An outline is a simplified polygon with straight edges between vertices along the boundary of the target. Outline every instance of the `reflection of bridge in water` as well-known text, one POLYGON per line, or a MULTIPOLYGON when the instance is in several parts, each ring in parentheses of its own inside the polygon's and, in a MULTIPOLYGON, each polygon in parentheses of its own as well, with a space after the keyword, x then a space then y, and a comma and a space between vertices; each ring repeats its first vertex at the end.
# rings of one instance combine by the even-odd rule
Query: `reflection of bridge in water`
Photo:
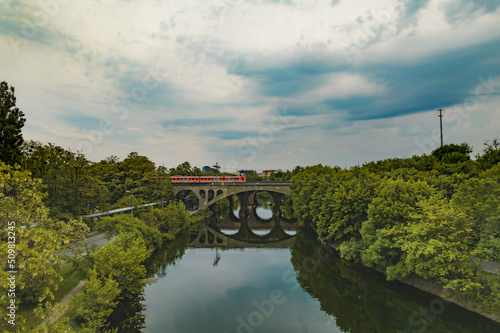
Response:
MULTIPOLYGON (((214 248, 242 248, 246 247, 261 248, 285 248, 289 247, 294 243, 295 235, 290 235, 285 232, 282 226, 288 224, 277 216, 265 223, 265 228, 271 228, 270 232, 265 235, 261 235, 255 234, 249 224, 249 219, 243 215, 239 221, 232 221, 239 228, 235 234, 229 235, 223 233, 219 228, 227 228, 222 224, 218 223, 214 218, 209 225, 202 223, 200 224, 198 232, 192 235, 189 246, 193 247, 214 248)), ((227 218, 220 222, 223 223, 227 218)))
MULTIPOLYGON (((272 217, 267 219, 259 216, 255 205, 251 211, 250 209, 247 219, 248 226, 251 229, 271 229, 275 225, 277 216, 272 217)), ((233 210, 230 210, 228 216, 222 219, 216 223, 217 228, 222 229, 239 229, 241 225, 241 219, 237 217, 233 210)), ((293 220, 287 219, 282 216, 279 219, 279 223, 282 229, 288 230, 289 229, 295 229, 299 224, 297 220, 293 220)))

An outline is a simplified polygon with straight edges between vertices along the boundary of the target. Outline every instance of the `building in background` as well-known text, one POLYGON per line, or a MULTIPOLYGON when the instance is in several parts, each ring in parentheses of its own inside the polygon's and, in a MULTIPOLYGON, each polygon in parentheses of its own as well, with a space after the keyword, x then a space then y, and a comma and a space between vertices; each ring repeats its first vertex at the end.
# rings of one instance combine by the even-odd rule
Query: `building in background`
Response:
POLYGON ((281 170, 279 169, 276 169, 272 170, 266 170, 262 171, 261 176, 264 178, 268 178, 272 176, 272 175, 276 173, 281 172, 281 170))
POLYGON ((238 170, 237 172, 239 176, 251 173, 256 173, 255 170, 238 170))

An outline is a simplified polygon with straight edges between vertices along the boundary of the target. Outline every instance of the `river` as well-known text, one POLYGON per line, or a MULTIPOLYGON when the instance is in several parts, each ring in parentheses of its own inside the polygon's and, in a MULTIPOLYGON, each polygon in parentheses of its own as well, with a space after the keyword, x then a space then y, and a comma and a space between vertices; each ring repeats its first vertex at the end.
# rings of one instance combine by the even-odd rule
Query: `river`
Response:
POLYGON ((447 332, 451 333, 472 332, 500 332, 500 324, 397 281, 387 282, 382 274, 368 268, 342 260, 332 251, 328 251, 317 242, 311 231, 283 230, 292 225, 289 220, 276 222, 268 206, 257 208, 258 217, 253 216, 230 222, 227 217, 183 231, 176 239, 155 252, 146 264, 149 280, 142 293, 135 298, 121 302, 110 318, 113 327, 119 327, 119 332, 176 333, 230 333, 275 333, 279 332, 296 333, 349 332, 356 333, 385 332, 447 332))

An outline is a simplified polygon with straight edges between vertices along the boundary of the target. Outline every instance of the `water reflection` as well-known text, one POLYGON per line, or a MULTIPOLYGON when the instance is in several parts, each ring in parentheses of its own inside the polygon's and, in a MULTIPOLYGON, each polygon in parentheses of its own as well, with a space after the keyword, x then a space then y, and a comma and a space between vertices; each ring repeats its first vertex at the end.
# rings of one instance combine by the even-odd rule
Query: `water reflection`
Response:
MULTIPOLYGON (((145 265, 147 273, 146 284, 153 283, 158 279, 167 277, 167 267, 173 265, 183 257, 189 245, 190 236, 196 229, 185 229, 178 234, 174 240, 165 244, 160 248, 156 249, 153 255, 146 260, 145 265)), ((146 326, 146 309, 144 291, 120 301, 108 320, 111 328, 118 328, 118 332, 131 332, 129 333, 142 332, 146 326)))
POLYGON ((421 291, 396 281, 387 282, 382 274, 362 266, 342 260, 334 252, 327 251, 311 238, 301 234, 297 238, 292 249, 291 261, 300 286, 319 302, 323 311, 335 318, 336 326, 343 332, 359 333, 374 332, 500 332, 500 324, 464 309, 430 294, 421 291))
POLYGON ((189 244, 190 247, 208 248, 213 247, 231 248, 254 247, 268 248, 279 247, 286 248, 290 247, 293 243, 294 234, 287 234, 284 229, 290 229, 298 223, 291 224, 284 221, 278 216, 273 217, 270 221, 260 221, 253 211, 248 217, 243 214, 238 220, 233 219, 229 216, 221 220, 216 217, 212 217, 206 224, 200 224, 196 239, 191 240, 189 244))
POLYGON ((216 218, 184 231, 172 242, 157 250, 146 264, 150 282, 141 294, 120 303, 110 319, 114 327, 118 327, 120 332, 218 332, 315 332, 350 332, 354 333, 377 332, 441 332, 445 333, 486 332, 500 332, 499 324, 441 300, 434 296, 396 282, 386 282, 384 276, 370 269, 344 261, 318 244, 309 232, 288 230, 290 225, 278 216, 265 223, 267 228, 261 228, 263 223, 250 214, 230 222, 216 218), (278 302, 269 303, 272 298, 278 302), (271 298, 279 293, 280 297, 271 298))

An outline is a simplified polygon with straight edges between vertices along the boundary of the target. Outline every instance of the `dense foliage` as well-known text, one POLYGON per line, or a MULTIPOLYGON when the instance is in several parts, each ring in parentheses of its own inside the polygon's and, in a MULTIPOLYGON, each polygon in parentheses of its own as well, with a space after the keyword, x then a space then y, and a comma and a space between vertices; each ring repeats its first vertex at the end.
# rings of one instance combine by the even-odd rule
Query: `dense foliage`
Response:
POLYGON ((144 203, 164 201, 173 198, 167 171, 163 166, 157 167, 146 157, 134 152, 130 153, 122 162, 115 155, 99 162, 92 162, 86 159, 84 155, 67 150, 49 143, 44 145, 38 142, 31 141, 24 144, 23 167, 31 172, 33 178, 42 179, 47 195, 44 202, 50 210, 51 216, 66 220, 72 216, 118 208, 144 203))
POLYGON ((305 168, 293 176, 292 198, 295 215, 305 223, 313 227, 322 241, 336 243, 341 257, 371 266, 378 266, 386 269, 388 279, 416 276, 438 283, 482 304, 487 311, 500 312, 499 276, 481 271, 480 260, 500 261, 500 165, 497 160, 500 151, 497 139, 491 144, 487 142, 485 152, 474 160, 470 158, 471 148, 466 144, 444 146, 437 149, 429 156, 416 156, 406 159, 392 159, 370 163, 347 170, 319 165, 305 168))
MULTIPOLYGON (((200 217, 190 214, 181 202, 167 202, 173 197, 167 171, 162 167, 156 168, 148 158, 132 153, 121 162, 115 156, 94 164, 81 155, 51 144, 44 145, 36 142, 24 143, 20 164, 9 165, 0 161, 0 256, 6 259, 13 250, 9 245, 8 237, 15 237, 16 301, 16 326, 11 326, 10 331, 52 332, 57 331, 73 332, 72 326, 77 325, 80 332, 106 332, 106 320, 120 299, 135 297, 142 289, 146 273, 143 263, 155 249, 183 229, 200 221, 200 217), (73 274, 86 282, 86 286, 71 303, 68 316, 52 324, 44 326, 38 325, 52 313, 55 304, 55 295, 62 280, 61 265, 64 260, 73 265, 73 274), (113 241, 98 249, 86 245, 86 236, 92 229, 105 230, 113 241), (132 212, 106 217, 100 220, 83 219, 78 215, 129 206, 133 203, 136 208, 132 212), (147 202, 161 202, 165 203, 156 207, 141 208, 136 206, 147 202)), ((9 269, 7 260, 2 263, 0 293, 1 315, 5 318, 8 311, 9 269)))
POLYGON ((8 164, 20 163, 21 159, 21 146, 23 143, 23 139, 21 130, 26 120, 24 117, 24 113, 17 108, 16 105, 15 89, 3 80, 0 84, 0 160, 8 164))

